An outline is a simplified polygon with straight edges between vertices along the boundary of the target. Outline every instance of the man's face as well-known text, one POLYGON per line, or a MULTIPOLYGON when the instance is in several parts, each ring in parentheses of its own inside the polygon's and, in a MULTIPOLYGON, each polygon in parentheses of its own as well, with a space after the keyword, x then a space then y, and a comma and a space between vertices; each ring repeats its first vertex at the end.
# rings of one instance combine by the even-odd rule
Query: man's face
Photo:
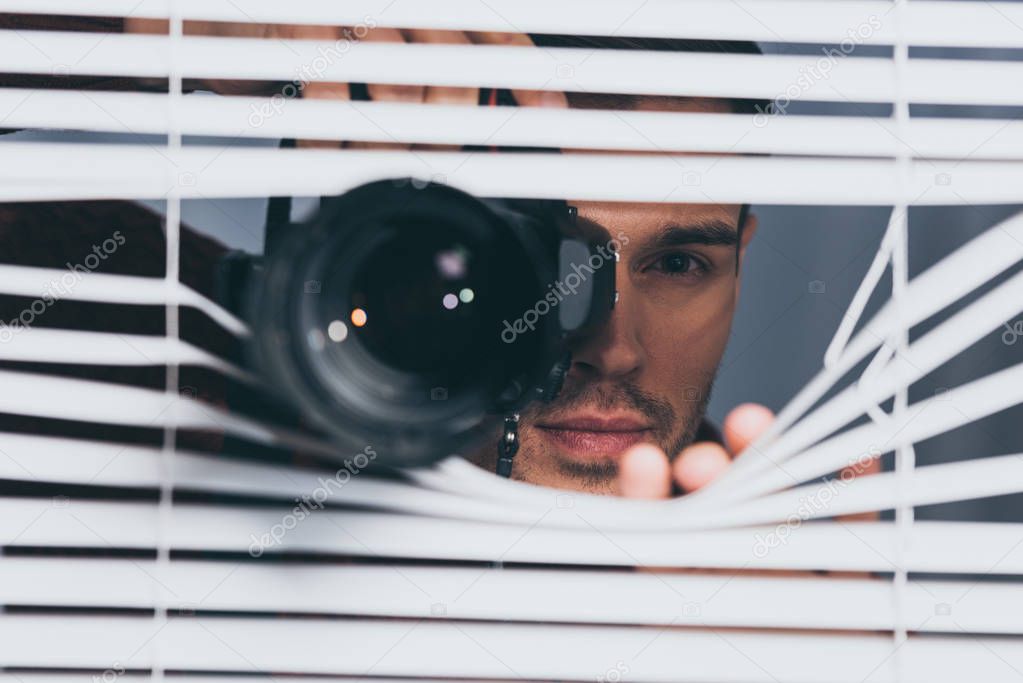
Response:
MULTIPOLYGON (((714 378, 726 345, 739 292, 739 267, 744 247, 754 231, 755 221, 749 219, 739 235, 739 205, 569 202, 578 208, 580 235, 600 245, 620 244, 616 275, 619 298, 605 326, 571 345, 572 364, 558 398, 550 404, 532 403, 521 415, 519 430, 520 448, 514 459, 513 478, 541 485, 599 493, 616 493, 617 460, 632 444, 654 442, 672 458, 693 440, 702 420, 714 378)), ((708 111, 719 109, 697 100, 637 102, 637 109, 708 111)), ((470 459, 494 471, 497 434, 470 459)))
MULTIPOLYGON (((612 238, 621 244, 616 276, 619 299, 604 327, 571 345, 572 364, 561 393, 551 404, 532 403, 522 414, 519 428, 520 448, 514 460, 513 478, 541 485, 600 493, 615 493, 618 456, 637 442, 653 442, 672 456, 692 441, 701 422, 715 374, 726 344, 739 291, 737 267, 739 206, 733 205, 675 205, 572 202, 578 208, 580 233, 598 244, 607 244, 612 238)), ((474 459, 485 467, 494 462, 495 439, 474 459)))

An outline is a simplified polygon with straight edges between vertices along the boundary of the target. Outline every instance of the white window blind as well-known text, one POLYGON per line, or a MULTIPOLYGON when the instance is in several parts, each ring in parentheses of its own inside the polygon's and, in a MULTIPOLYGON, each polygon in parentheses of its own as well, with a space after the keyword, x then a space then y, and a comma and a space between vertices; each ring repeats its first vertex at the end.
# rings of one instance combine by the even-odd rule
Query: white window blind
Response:
MULTIPOLYGON (((1023 452, 984 453, 941 465, 914 466, 914 446, 1023 403, 1023 364, 982 372, 936 396, 909 403, 909 387, 1023 314, 1023 214, 1005 220, 910 279, 907 266, 908 207, 1023 203, 1023 125, 1017 119, 913 115, 911 105, 1023 107, 1023 62, 910 55, 911 48, 1023 48, 1023 3, 842 0, 647 0, 327 1, 202 0, 0 0, 0 14, 170 19, 167 35, 0 28, 0 70, 26 77, 107 77, 166 80, 166 93, 17 85, 0 88, 0 127, 38 131, 117 134, 113 141, 0 137, 0 202, 130 199, 167 201, 163 277, 83 273, 68 302, 160 307, 165 321, 161 335, 51 328, 27 329, 0 345, 0 362, 160 368, 158 387, 0 368, 0 414, 94 426, 109 439, 36 431, 0 431, 0 569, 0 678, 5 683, 181 679, 196 683, 314 675, 335 680, 807 681, 1016 681, 1023 675, 1023 523, 914 521, 914 507, 1023 493, 1023 452), (237 363, 180 334, 182 315, 197 315, 233 341, 247 337, 245 322, 182 282, 181 201, 195 199, 337 194, 368 181, 405 175, 442 182, 478 195, 618 201, 891 206, 886 236, 816 375, 724 476, 703 491, 666 502, 618 500, 503 481, 456 458, 391 479, 361 473, 339 487, 324 487, 320 470, 258 458, 223 458, 181 442, 182 432, 216 432, 259 451, 288 449, 315 456, 332 451, 320 438, 181 393, 181 372, 197 368, 253 389, 259 382, 237 363), (666 112, 456 106, 184 94, 185 78, 287 81, 336 45, 326 41, 185 35, 186 20, 355 26, 368 18, 381 27, 830 44, 880 46, 871 56, 843 56, 826 78, 808 78, 822 53, 761 55, 357 42, 318 71, 317 81, 354 82, 890 105, 891 116, 666 112), (559 148, 585 154, 279 149, 242 144, 260 138, 559 148), (287 524, 297 501, 321 489, 327 504, 254 553, 258 539, 287 524), (833 474, 894 451, 895 469, 846 481, 833 474), (890 270, 892 295, 875 315, 863 320, 869 298, 890 270), (120 439, 114 428, 160 430, 161 444, 120 439), (886 521, 837 522, 836 515, 894 510, 886 521), (911 339, 909 331, 943 314, 948 316, 911 339)), ((0 264, 0 295, 37 299, 65 270, 0 264)))

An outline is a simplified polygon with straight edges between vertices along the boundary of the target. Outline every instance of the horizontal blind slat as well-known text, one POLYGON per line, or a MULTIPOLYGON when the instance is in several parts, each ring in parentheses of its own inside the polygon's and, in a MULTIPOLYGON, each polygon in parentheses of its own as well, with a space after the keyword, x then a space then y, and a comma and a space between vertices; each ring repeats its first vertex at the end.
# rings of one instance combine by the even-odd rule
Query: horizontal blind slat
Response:
MULTIPOLYGON (((162 628, 147 618, 0 616, 0 636, 13 646, 10 660, 15 667, 49 660, 70 667, 106 668, 116 661, 133 668, 150 664, 159 648, 161 663, 175 670, 270 672, 274 671, 385 676, 427 676, 555 679, 592 681, 624 661, 638 681, 763 681, 820 682, 823 669, 831 682, 896 681, 892 638, 882 635, 738 632, 581 626, 472 623, 459 625, 444 622, 247 620, 230 618, 172 619, 162 628), (66 645, 53 654, 52 642, 66 645)), ((1009 681, 1012 670, 1023 666, 1023 645, 1016 639, 932 637, 900 643, 901 664, 912 680, 962 680, 1009 681)))
POLYGON ((862 456, 913 444, 952 431, 960 426, 977 421, 1023 402, 1023 362, 910 404, 905 413, 884 423, 869 422, 850 429, 809 448, 800 451, 784 461, 784 469, 765 469, 755 477, 749 477, 737 491, 738 496, 754 496, 788 488, 794 479, 801 482, 849 467, 854 467, 862 456))
MULTIPOLYGON (((330 42, 299 40, 208 37, 184 37, 177 54, 183 78, 291 81, 315 68, 313 80, 463 87, 478 87, 719 97, 777 97, 800 77, 800 68, 815 64, 817 57, 615 51, 598 51, 575 48, 524 49, 516 47, 481 45, 409 44, 366 42, 349 44, 343 51, 330 42), (558 78, 558 65, 571 65, 572 77, 558 78)), ((163 36, 0 30, 0 43, 5 44, 5 69, 16 73, 143 77, 166 77, 168 73, 168 39, 163 36)), ((814 84, 803 98, 819 97, 828 101, 890 102, 894 96, 892 64, 883 58, 855 59, 843 64, 827 82, 831 87, 814 84)), ((991 95, 1001 99, 1008 95, 991 87, 991 95)), ((992 62, 990 69, 1003 68, 992 62)))
POLYGON ((180 428, 216 431, 251 439, 261 443, 286 446, 310 452, 330 455, 336 452, 313 437, 259 422, 186 395, 169 395, 163 391, 103 382, 4 370, 0 370, 0 381, 8 390, 0 394, 0 412, 26 416, 109 424, 156 428, 171 425, 180 428))
MULTIPOLYGON (((348 45, 343 51, 332 43, 300 40, 205 37, 185 37, 177 53, 181 72, 185 78, 290 81, 314 68, 315 80, 460 87, 479 87, 700 97, 773 99, 785 96, 806 101, 887 103, 894 100, 894 66, 889 59, 870 57, 846 58, 824 78, 809 79, 804 74, 824 58, 817 56, 665 52, 550 48, 539 50, 487 45, 401 44, 369 42, 348 45)), ((161 36, 2 30, 0 42, 5 44, 5 68, 16 73, 143 77, 167 77, 168 39, 161 36)), ((905 95, 909 101, 936 104, 1023 105, 1023 92, 1001 84, 1023 81, 1023 64, 1007 61, 989 61, 914 59, 906 66, 905 95)))
MULTIPOLYGON (((233 97, 188 96, 179 104, 179 124, 184 135, 337 140, 431 144, 514 146, 574 149, 614 149, 656 152, 716 152, 802 155, 893 156, 903 150, 918 158, 1023 159, 1023 121, 913 118, 898 134, 888 119, 847 116, 775 116, 681 112, 561 110, 529 107, 513 109, 376 102, 335 102, 316 100, 233 97)), ((0 89, 0 116, 9 127, 66 129, 131 134, 167 134, 167 97, 161 94, 0 89)))
MULTIPOLYGON (((890 523, 806 523, 779 535, 777 526, 688 532, 653 532, 552 528, 560 516, 579 516, 575 509, 551 507, 531 524, 499 524, 349 510, 319 510, 299 521, 293 510, 180 504, 173 506, 167 539, 170 548, 248 553, 252 550, 324 553, 384 557, 570 564, 724 568, 819 569, 859 571, 892 571, 899 537, 890 523), (279 535, 273 528, 284 526, 288 514, 296 516, 291 529, 279 535), (268 540, 272 531, 281 541, 268 540)), ((69 500, 0 498, 0 544, 26 546, 83 546, 99 548, 151 548, 156 546, 155 504, 69 500)), ((905 566, 915 572, 1023 574, 1023 547, 1019 547, 1020 527, 1013 524, 916 522, 905 566)))
POLYGON ((4 339, 6 335, 0 330, 0 360, 23 362, 59 363, 128 366, 164 365, 171 361, 184 365, 192 365, 209 368, 240 379, 253 381, 248 373, 193 345, 181 340, 152 336, 41 328, 12 328, 9 341, 4 339))
MULTIPOLYGON (((226 330, 238 336, 247 335, 248 330, 245 324, 225 309, 183 284, 170 285, 163 279, 79 271, 0 264, 0 293, 40 299, 46 298, 134 305, 162 305, 174 303, 199 309, 226 330)), ((79 168, 85 182, 86 164, 79 168)), ((15 148, 3 147, 0 142, 0 148, 10 153, 15 148)))
MULTIPOLYGON (((178 189, 184 198, 334 195, 364 183, 385 178, 417 177, 447 183, 478 196, 679 203, 741 203, 831 205, 892 205, 897 199, 895 162, 863 159, 819 159, 718 156, 587 154, 477 154, 454 152, 419 152, 238 149, 215 146, 189 147, 176 156, 178 189), (255 173, 254 170, 273 166, 276 174, 255 173)), ((142 199, 163 197, 170 188, 164 155, 145 146, 9 142, 3 148, 10 163, 0 169, 0 201, 117 198, 142 199)), ((1023 201, 1023 162, 926 161, 913 163, 909 189, 913 206, 971 203, 1014 203, 1023 201)))
MULTIPOLYGON (((792 0, 759 0, 742 6, 710 0, 651 0, 636 8, 623 6, 615 0, 562 0, 554 5, 540 0, 491 0, 484 6, 474 0, 443 0, 432 2, 428 8, 415 0, 360 0, 340 4, 324 0, 307 0, 301 4, 284 6, 271 0, 180 0, 180 12, 184 19, 215 21, 347 25, 370 24, 387 27, 648 37, 674 37, 702 39, 839 43, 850 38, 865 44, 891 44, 897 39, 888 1, 846 0, 823 4, 792 0)), ((906 5, 905 38, 912 45, 980 47, 1023 47, 1023 36, 1016 28, 1023 23, 1023 9, 1017 3, 929 2, 921 0, 906 5)), ((55 14, 165 18, 169 15, 167 0, 105 0, 84 5, 73 0, 2 0, 2 11, 55 14)))
MULTIPOLYGON (((182 452, 175 454, 174 481, 175 489, 260 497, 283 503, 305 500, 304 514, 313 514, 327 504, 342 504, 380 510, 493 523, 528 523, 546 509, 524 495, 518 499, 503 496, 487 499, 488 494, 498 493, 493 486, 483 486, 478 497, 378 479, 368 474, 342 478, 332 474, 182 452)), ((589 501, 574 495, 572 502, 584 517, 559 521, 575 528, 587 528, 587 520, 606 529, 664 531, 681 531, 784 522, 794 514, 802 520, 890 509, 895 499, 895 475, 886 473, 797 487, 759 499, 712 501, 709 508, 673 506, 673 514, 665 514, 666 506, 619 505, 602 498, 589 501)), ((29 435, 0 434, 0 479, 34 483, 159 488, 161 472, 158 449, 29 435)), ((903 484, 906 505, 922 506, 1023 492, 1023 453, 916 468, 903 484)), ((551 495, 547 503, 558 504, 557 495, 551 495)))
POLYGON ((889 472, 849 478, 840 478, 821 484, 814 483, 796 487, 747 502, 734 502, 720 510, 708 512, 717 525, 756 524, 787 520, 794 514, 803 520, 893 509, 899 500, 905 506, 922 506, 1023 493, 1023 452, 1007 455, 920 467, 905 475, 889 472))
MULTIPOLYGON (((153 608, 155 584, 168 592, 169 608, 189 611, 272 612, 440 619, 729 627, 892 630, 891 583, 881 579, 851 579, 808 576, 764 577, 729 572, 712 575, 583 570, 485 569, 462 567, 276 565, 264 563, 209 562, 173 560, 165 570, 152 561, 15 557, 0 563, 0 604, 56 607, 153 608)), ((1023 593, 1018 584, 915 580, 909 584, 906 622, 923 632, 1023 633, 1023 593), (936 618, 936 606, 954 604, 954 618, 936 618)))
MULTIPOLYGON (((95 673, 91 672, 87 673, 56 671, 44 670, 19 670, 16 674, 0 671, 0 683, 95 683, 94 679, 95 673)), ((197 673, 175 673, 175 678, 190 683, 251 683, 251 676, 232 674, 221 674, 213 675, 197 673)), ((126 683, 147 683, 152 680, 150 674, 130 671, 117 675, 117 680, 126 683)), ((417 678, 388 678, 386 683, 449 683, 440 679, 415 677, 417 678)), ((323 676, 318 678, 325 683, 350 683, 350 678, 323 676)), ((285 679, 279 674, 275 677, 279 680, 285 679)))

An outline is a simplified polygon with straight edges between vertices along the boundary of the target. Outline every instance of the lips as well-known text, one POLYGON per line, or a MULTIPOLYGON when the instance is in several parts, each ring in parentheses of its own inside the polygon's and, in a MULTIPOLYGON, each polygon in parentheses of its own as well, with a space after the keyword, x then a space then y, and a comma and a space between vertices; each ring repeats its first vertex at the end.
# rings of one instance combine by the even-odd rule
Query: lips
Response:
POLYGON ((553 421, 537 425, 542 435, 561 449, 574 455, 586 458, 597 458, 621 454, 630 447, 649 438, 651 431, 649 423, 637 417, 628 415, 611 416, 601 415, 582 415, 553 421))

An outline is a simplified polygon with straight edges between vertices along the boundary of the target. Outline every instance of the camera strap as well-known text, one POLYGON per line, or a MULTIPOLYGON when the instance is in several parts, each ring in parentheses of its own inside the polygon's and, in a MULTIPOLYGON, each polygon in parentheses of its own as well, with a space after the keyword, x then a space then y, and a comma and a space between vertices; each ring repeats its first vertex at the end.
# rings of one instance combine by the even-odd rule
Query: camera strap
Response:
POLYGON ((510 478, 513 464, 513 460, 519 448, 518 426, 519 422, 519 413, 509 413, 504 420, 503 432, 498 444, 498 456, 496 472, 499 476, 510 478))

